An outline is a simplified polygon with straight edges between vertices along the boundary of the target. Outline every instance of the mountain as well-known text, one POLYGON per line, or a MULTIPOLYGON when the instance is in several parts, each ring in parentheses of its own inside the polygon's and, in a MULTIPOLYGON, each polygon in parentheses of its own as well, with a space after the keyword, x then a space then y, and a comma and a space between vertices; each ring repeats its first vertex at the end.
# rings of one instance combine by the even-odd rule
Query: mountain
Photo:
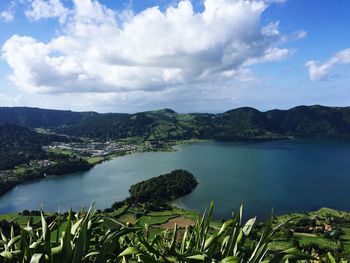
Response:
POLYGON ((0 107, 0 123, 5 124, 11 124, 29 127, 32 128, 50 128, 62 126, 66 126, 71 125, 75 123, 80 122, 88 118, 98 115, 97 113, 93 112, 77 112, 57 110, 52 110, 35 108, 21 107, 0 107))
POLYGON ((0 108, 0 123, 14 123, 25 126, 49 128, 59 133, 75 136, 106 140, 133 137, 149 140, 179 140, 196 138, 201 139, 234 140, 248 140, 281 138, 286 136, 305 137, 336 138, 350 137, 350 107, 328 107, 316 105, 314 106, 300 106, 287 110, 273 110, 264 112, 248 107, 234 109, 220 114, 198 113, 179 114, 170 109, 165 109, 154 111, 141 112, 133 114, 115 113, 101 114, 93 112, 79 112, 48 110, 28 108, 0 108))
POLYGON ((216 115, 213 119, 213 133, 211 137, 216 138, 214 139, 233 140, 243 138, 251 138, 266 135, 270 129, 268 121, 263 113, 253 108, 245 107, 224 112, 226 113, 216 115))

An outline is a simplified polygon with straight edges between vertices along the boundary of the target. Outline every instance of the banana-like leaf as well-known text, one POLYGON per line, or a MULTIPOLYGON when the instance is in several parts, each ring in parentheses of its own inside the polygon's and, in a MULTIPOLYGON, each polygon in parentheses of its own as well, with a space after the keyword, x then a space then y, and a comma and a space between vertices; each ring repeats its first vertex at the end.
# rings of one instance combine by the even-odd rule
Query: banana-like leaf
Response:
POLYGON ((119 257, 122 257, 132 255, 139 254, 139 250, 137 248, 133 247, 128 247, 128 248, 123 251, 123 252, 119 254, 119 257))
POLYGON ((34 254, 31 259, 30 262, 31 263, 38 263, 40 262, 42 257, 43 257, 43 254, 36 253, 38 254, 34 254))
POLYGON ((11 240, 7 243, 9 244, 7 244, 9 248, 13 247, 11 246, 18 242, 21 238, 21 236, 19 236, 11 238, 11 240))
POLYGON ((207 255, 203 254, 196 254, 198 255, 188 256, 187 259, 188 259, 200 261, 204 261, 206 259, 207 255))
POLYGON ((239 261, 238 257, 234 256, 229 256, 231 257, 227 257, 222 260, 221 259, 221 263, 238 263, 239 261))
POLYGON ((242 229, 245 236, 248 236, 253 228, 254 225, 256 221, 256 218, 251 218, 253 219, 248 220, 246 224, 244 225, 243 229, 242 229))
POLYGON ((331 263, 336 263, 336 262, 331 253, 329 252, 328 251, 327 255, 331 263))
POLYGON ((13 260, 14 258, 14 254, 8 251, 4 251, 0 253, 0 256, 9 260, 13 260))

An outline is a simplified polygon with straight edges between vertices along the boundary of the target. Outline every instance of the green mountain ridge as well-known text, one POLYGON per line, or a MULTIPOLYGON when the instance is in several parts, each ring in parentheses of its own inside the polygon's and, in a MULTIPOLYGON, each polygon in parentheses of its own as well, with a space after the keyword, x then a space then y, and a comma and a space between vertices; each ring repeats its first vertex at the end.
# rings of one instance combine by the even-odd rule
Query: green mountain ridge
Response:
POLYGON ((233 109, 220 114, 200 113, 177 113, 170 109, 141 112, 133 114, 121 113, 108 113, 102 114, 94 112, 79 112, 24 108, 0 108, 0 123, 8 123, 25 126, 32 128, 50 128, 56 132, 73 136, 105 140, 110 139, 118 139, 130 137, 137 137, 147 140, 178 140, 195 139, 240 140, 269 139, 281 138, 289 136, 327 138, 350 137, 350 107, 330 107, 315 105, 313 106, 298 106, 288 110, 272 110, 264 112, 248 107, 233 109))
POLYGON ((76 112, 65 110, 55 110, 45 109, 26 107, 0 107, 0 123, 12 124, 17 125, 24 126, 32 128, 49 128, 61 126, 71 125, 77 122, 83 121, 85 119, 90 118, 99 114, 95 112, 76 112))

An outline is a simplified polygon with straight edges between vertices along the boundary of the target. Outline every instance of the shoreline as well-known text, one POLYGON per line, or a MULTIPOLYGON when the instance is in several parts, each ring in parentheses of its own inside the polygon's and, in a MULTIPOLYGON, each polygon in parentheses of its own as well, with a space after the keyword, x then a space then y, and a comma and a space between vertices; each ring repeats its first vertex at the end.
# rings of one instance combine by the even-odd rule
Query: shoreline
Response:
MULTIPOLYGON (((148 148, 147 150, 139 148, 133 151, 116 154, 112 154, 101 159, 96 162, 91 164, 91 166, 88 170, 89 170, 97 165, 107 161, 110 161, 118 157, 125 156, 138 153, 149 152, 172 152, 177 151, 176 147, 182 145, 194 143, 209 142, 220 142, 224 143, 229 141, 216 140, 208 139, 191 139, 189 140, 183 140, 168 142, 170 144, 165 147, 158 148, 152 149, 148 148)), ((17 186, 24 184, 28 184, 36 182, 47 178, 49 179, 54 177, 69 176, 76 174, 80 172, 87 171, 85 169, 83 170, 75 171, 71 173, 67 173, 59 175, 52 175, 46 176, 42 175, 36 177, 34 176, 24 181, 20 181, 19 183, 9 186, 7 190, 3 192, 0 196, 1 197, 5 195, 17 186)), ((234 141, 230 141, 232 143, 248 143, 250 142, 234 141)), ((277 140, 267 140, 265 138, 264 142, 269 141, 275 141, 277 140)), ((294 138, 289 137, 288 140, 293 140, 294 138)), ((262 140, 254 142, 260 143, 262 140)), ((277 141, 280 141, 283 139, 281 139, 277 141)), ((252 140, 249 141, 252 142, 252 140)))
MULTIPOLYGON (((148 148, 145 150, 139 149, 134 151, 128 152, 114 153, 105 157, 101 157, 102 159, 95 162, 89 162, 89 158, 79 157, 86 161, 87 161, 90 167, 87 169, 76 170, 74 171, 62 174, 55 174, 51 175, 41 174, 41 171, 39 169, 31 171, 25 179, 19 179, 18 183, 14 183, 10 185, 3 185, 0 191, 0 198, 9 192, 17 186, 22 184, 29 183, 48 178, 72 175, 76 173, 87 171, 93 168, 97 165, 104 163, 102 162, 110 161, 116 158, 133 154, 151 152, 177 152, 176 146, 195 143, 208 142, 217 142, 246 143, 253 142, 257 143, 264 142, 275 141, 290 140, 295 138, 288 137, 272 138, 251 138, 243 140, 242 139, 236 140, 227 140, 205 139, 196 139, 196 138, 184 140, 168 141, 163 141, 168 145, 157 148, 148 148)), ((10 173, 14 173, 15 168, 11 170, 5 170, 5 172, 10 173)), ((14 174, 10 175, 14 177, 14 174)))

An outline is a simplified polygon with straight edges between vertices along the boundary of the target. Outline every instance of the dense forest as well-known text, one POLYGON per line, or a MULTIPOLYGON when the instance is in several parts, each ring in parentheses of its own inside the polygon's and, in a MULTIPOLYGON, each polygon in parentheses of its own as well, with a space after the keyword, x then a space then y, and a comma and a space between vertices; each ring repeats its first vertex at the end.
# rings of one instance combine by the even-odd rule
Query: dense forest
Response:
POLYGON ((132 185, 129 191, 131 196, 131 200, 135 203, 149 203, 154 204, 163 205, 168 202, 190 193, 197 185, 198 183, 194 176, 189 172, 185 170, 174 170, 172 172, 140 182, 134 185, 132 185))
POLYGON ((317 106, 300 106, 287 110, 274 110, 263 112, 247 107, 235 109, 220 114, 198 113, 181 114, 169 109, 136 113, 132 114, 116 113, 100 114, 92 112, 81 112, 61 111, 26 108, 0 108, 0 123, 9 123, 36 128, 50 128, 56 132, 73 136, 107 140, 131 137, 137 137, 147 140, 175 140, 192 139, 243 140, 256 140, 277 139, 289 136, 302 137, 316 137, 320 138, 329 137, 350 137, 350 107, 328 107, 315 105, 317 106))
POLYGON ((10 169, 19 164, 23 163, 32 159, 41 158, 46 154, 42 149, 42 138, 39 134, 28 129, 27 128, 10 125, 0 125, 0 170, 10 169))
POLYGON ((77 112, 58 110, 52 110, 35 108, 23 107, 0 107, 0 123, 4 123, 17 125, 24 126, 32 128, 49 128, 62 126, 71 125, 84 120, 93 116, 97 115, 97 113, 91 112, 77 112))

